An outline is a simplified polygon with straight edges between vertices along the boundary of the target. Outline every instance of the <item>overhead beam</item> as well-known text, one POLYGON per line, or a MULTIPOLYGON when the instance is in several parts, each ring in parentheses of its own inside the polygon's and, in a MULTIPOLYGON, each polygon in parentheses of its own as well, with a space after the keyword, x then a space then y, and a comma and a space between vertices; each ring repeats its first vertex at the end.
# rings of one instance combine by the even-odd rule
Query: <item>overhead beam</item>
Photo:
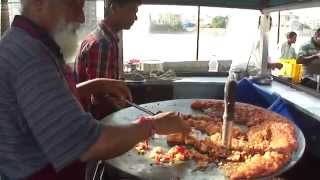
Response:
POLYGON ((320 1, 305 0, 301 0, 298 2, 283 5, 275 6, 276 7, 265 8, 261 11, 264 13, 268 13, 278 11, 288 10, 297 9, 307 8, 316 7, 320 7, 320 1))
POLYGON ((196 0, 198 1, 192 0, 142 0, 143 4, 147 4, 166 5, 180 5, 199 6, 218 7, 233 8, 248 9, 252 9, 261 10, 260 6, 259 8, 260 3, 257 3, 256 0, 251 0, 246 2, 239 0, 241 1, 223 0, 196 0))
MULTIPOLYGON (((320 7, 320 1, 318 0, 280 0, 282 1, 276 0, 244 0, 246 1, 240 0, 142 0, 143 5, 144 4, 163 5, 175 5, 198 6, 218 7, 229 8, 251 9, 260 10, 265 13, 269 12, 272 12, 281 10, 285 10, 305 8, 316 7, 320 7)), ((103 0, 85 0, 88 1, 105 1, 103 0)))
POLYGON ((268 7, 270 0, 260 0, 260 9, 263 9, 268 7))

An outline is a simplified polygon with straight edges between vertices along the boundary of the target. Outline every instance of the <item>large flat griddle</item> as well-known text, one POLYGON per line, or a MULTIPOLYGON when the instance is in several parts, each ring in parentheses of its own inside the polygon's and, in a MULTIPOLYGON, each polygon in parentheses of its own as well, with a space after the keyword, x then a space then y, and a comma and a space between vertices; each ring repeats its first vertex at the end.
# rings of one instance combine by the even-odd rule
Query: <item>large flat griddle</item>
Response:
MULTIPOLYGON (((138 155, 135 150, 130 150, 130 151, 116 158, 107 161, 107 163, 123 171, 143 179, 154 180, 167 180, 179 178, 185 180, 223 180, 228 178, 224 176, 223 171, 212 165, 204 171, 194 171, 195 167, 195 161, 190 161, 174 166, 162 166, 156 165, 145 155, 138 155)), ((177 100, 164 101, 145 104, 142 106, 154 112, 163 111, 171 111, 180 112, 186 114, 202 114, 201 112, 193 110, 189 107, 194 99, 179 99, 177 100)), ((135 108, 131 107, 114 113, 104 118, 102 123, 111 124, 126 124, 130 123, 139 117, 147 115, 145 113, 135 108)), ((298 138, 298 148, 293 154, 291 161, 279 171, 267 177, 262 177, 258 179, 268 179, 279 175, 293 167, 302 156, 305 148, 305 139, 303 134, 299 128, 295 125, 297 140, 298 138)), ((153 146, 161 146, 169 149, 165 137, 157 136, 149 142, 153 146)))

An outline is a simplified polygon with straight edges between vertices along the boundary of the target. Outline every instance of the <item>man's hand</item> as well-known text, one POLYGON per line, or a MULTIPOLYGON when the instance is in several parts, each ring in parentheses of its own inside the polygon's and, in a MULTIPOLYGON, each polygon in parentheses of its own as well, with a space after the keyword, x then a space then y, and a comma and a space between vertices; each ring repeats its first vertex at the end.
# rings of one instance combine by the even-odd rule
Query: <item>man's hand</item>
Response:
POLYGON ((116 80, 110 81, 107 79, 103 79, 102 81, 104 85, 101 92, 104 92, 110 96, 114 102, 118 104, 119 103, 123 102, 123 100, 127 100, 132 101, 132 97, 131 93, 129 89, 126 85, 124 81, 116 80))
POLYGON ((160 113, 154 116, 148 117, 148 119, 152 119, 153 121, 154 127, 157 134, 164 135, 181 132, 184 133, 188 133, 190 130, 190 128, 182 118, 182 117, 179 113, 171 112, 166 112, 164 113, 160 113))
POLYGON ((320 59, 320 52, 318 52, 315 54, 314 55, 316 59, 320 59))
POLYGON ((126 102, 125 98, 122 98, 114 97, 108 94, 105 94, 104 97, 104 99, 108 99, 106 100, 118 109, 121 109, 127 107, 128 107, 128 103, 126 102))
POLYGON ((320 52, 318 52, 316 53, 311 55, 307 55, 309 56, 303 55, 298 57, 297 62, 299 64, 303 64, 307 65, 311 63, 316 60, 319 60, 320 58, 320 52))
POLYGON ((106 159, 113 158, 126 152, 134 147, 138 143, 149 138, 152 126, 155 128, 156 133, 163 135, 180 132, 184 133, 188 133, 190 131, 190 127, 186 124, 179 113, 169 112, 165 113, 161 113, 154 116, 146 117, 147 121, 143 122, 132 123, 127 125, 119 125, 105 126, 102 133, 96 143, 91 146, 88 151, 83 154, 80 159, 83 161, 95 160, 100 159, 106 159))
POLYGON ((284 66, 280 63, 270 63, 269 65, 272 70, 278 68, 276 69, 280 69, 284 66))
POLYGON ((77 84, 77 89, 81 97, 91 97, 91 95, 100 94, 107 94, 112 97, 118 99, 126 99, 132 102, 132 98, 131 93, 129 89, 125 84, 125 82, 118 80, 109 79, 105 78, 99 78, 97 79, 89 80, 82 83, 77 84))

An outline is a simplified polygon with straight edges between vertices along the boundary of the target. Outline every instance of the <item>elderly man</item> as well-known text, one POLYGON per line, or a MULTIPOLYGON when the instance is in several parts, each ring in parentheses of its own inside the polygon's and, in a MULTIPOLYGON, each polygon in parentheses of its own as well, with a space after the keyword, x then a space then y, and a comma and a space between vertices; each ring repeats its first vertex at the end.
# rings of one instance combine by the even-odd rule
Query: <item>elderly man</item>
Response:
MULTIPOLYGON (((123 70, 123 63, 119 55, 119 49, 118 45, 119 39, 117 33, 124 29, 129 29, 137 18, 136 14, 138 10, 138 6, 141 4, 141 0, 108 0, 108 14, 106 18, 99 23, 97 28, 91 33, 90 33, 82 43, 74 65, 75 75, 78 83, 95 78, 106 78, 117 79, 121 78, 123 70)), ((85 109, 89 109, 96 119, 100 119, 117 109, 116 106, 112 106, 112 104, 118 104, 105 97, 105 94, 93 96, 91 106, 85 109)))
POLYGON ((161 134, 189 131, 189 129, 176 113, 162 113, 156 116, 146 118, 143 122, 120 126, 107 126, 97 122, 90 114, 84 112, 76 98, 81 97, 87 97, 92 94, 104 92, 116 97, 130 99, 130 93, 124 84, 120 81, 105 79, 95 79, 76 85, 71 82, 70 71, 64 61, 62 53, 66 47, 62 37, 67 34, 71 35, 76 32, 79 24, 84 22, 84 16, 83 12, 84 0, 22 0, 22 16, 16 16, 11 28, 1 40, 0 45, 0 90, 0 115, 1 119, 0 128, 0 180, 22 179, 43 180, 84 179, 83 163, 90 160, 107 159, 120 155, 133 147, 136 143, 149 137, 154 132, 161 134), (70 169, 77 170, 75 175, 71 173, 70 169))

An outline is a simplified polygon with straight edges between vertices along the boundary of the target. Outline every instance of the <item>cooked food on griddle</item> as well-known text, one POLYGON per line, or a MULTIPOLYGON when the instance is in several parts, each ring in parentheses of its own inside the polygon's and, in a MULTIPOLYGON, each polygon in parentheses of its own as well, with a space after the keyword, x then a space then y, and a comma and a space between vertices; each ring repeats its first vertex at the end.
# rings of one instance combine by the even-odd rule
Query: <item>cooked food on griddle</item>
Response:
POLYGON ((224 171, 226 176, 230 177, 230 179, 249 179, 269 175, 276 172, 287 164, 290 160, 293 153, 297 148, 297 141, 295 133, 295 129, 292 123, 280 115, 270 112, 258 107, 241 103, 236 103, 235 110, 235 120, 239 125, 233 127, 232 132, 231 149, 226 149, 222 144, 221 133, 222 125, 222 118, 219 112, 223 112, 224 106, 223 101, 217 100, 197 100, 192 103, 192 108, 202 110, 206 115, 197 116, 187 115, 185 117, 186 122, 193 128, 190 134, 172 134, 167 136, 167 144, 174 147, 168 151, 161 149, 162 151, 153 148, 152 152, 156 151, 152 157, 157 163, 166 163, 171 165, 177 162, 185 161, 191 159, 196 161, 199 169, 206 168, 210 163, 214 163, 224 171))

